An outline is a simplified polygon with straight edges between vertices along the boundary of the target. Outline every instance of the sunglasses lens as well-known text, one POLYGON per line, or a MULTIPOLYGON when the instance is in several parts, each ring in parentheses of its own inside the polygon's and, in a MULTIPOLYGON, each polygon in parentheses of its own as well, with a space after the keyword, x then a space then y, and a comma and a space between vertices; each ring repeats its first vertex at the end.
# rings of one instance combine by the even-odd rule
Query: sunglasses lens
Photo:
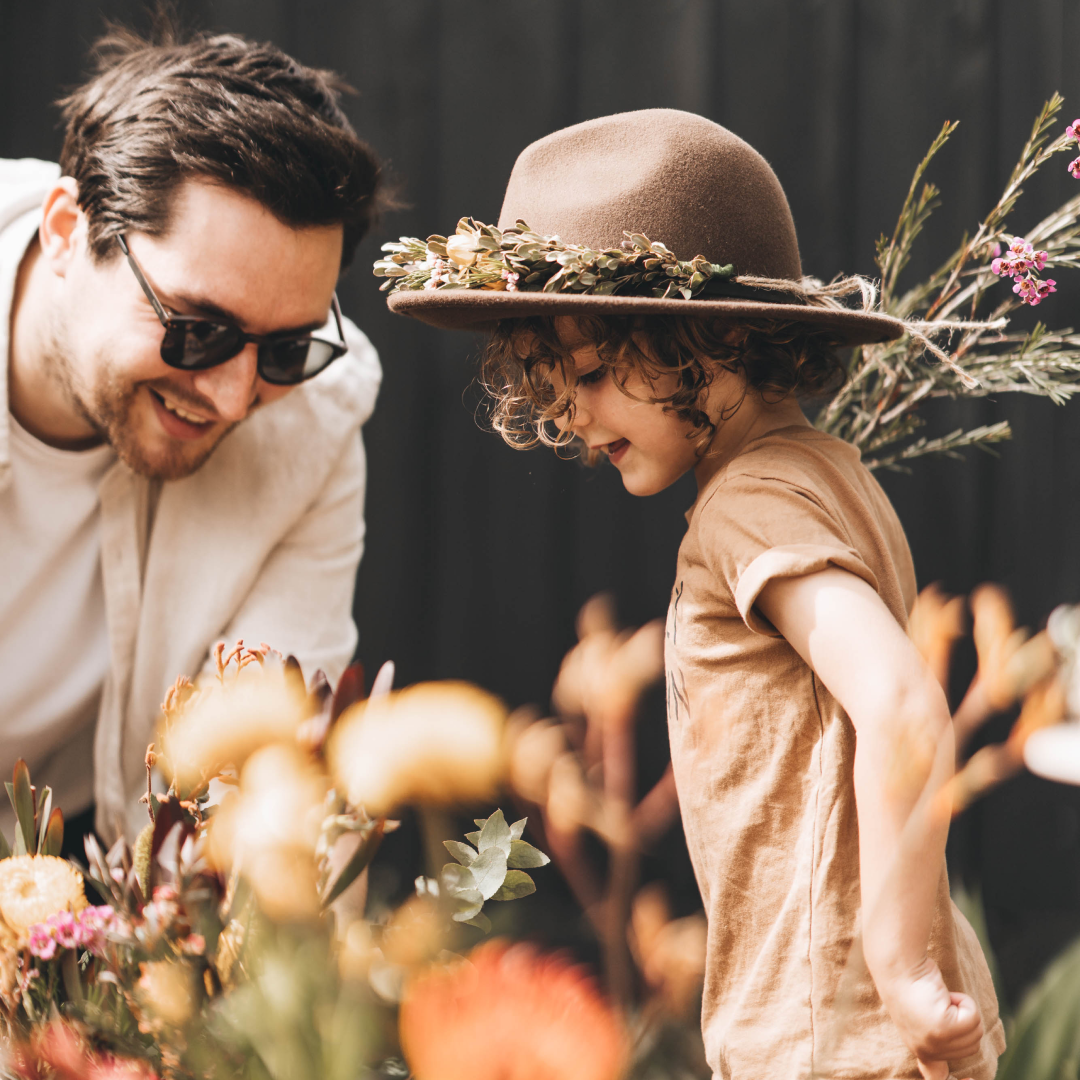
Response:
POLYGON ((236 355, 243 346, 242 336, 237 327, 200 320, 182 321, 176 320, 167 325, 161 347, 161 358, 171 366, 188 370, 200 370, 219 364, 236 355))
POLYGON ((259 350, 259 374, 265 381, 278 385, 292 385, 303 381, 317 374, 345 351, 341 346, 314 338, 304 338, 291 341, 282 341, 262 345, 259 350))

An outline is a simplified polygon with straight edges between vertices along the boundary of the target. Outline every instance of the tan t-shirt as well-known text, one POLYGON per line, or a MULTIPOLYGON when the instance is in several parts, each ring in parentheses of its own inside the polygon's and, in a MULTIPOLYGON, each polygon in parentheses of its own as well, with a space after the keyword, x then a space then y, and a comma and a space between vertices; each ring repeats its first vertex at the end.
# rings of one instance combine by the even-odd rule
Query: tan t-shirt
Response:
MULTIPOLYGON (((710 925, 702 1022, 708 1060, 717 1077, 739 1080, 889 1080, 919 1077, 917 1066, 879 999, 858 947, 860 898, 857 819, 853 783, 855 731, 848 717, 809 667, 753 606, 768 581, 839 566, 870 583, 902 626, 915 598, 915 574, 902 528, 884 493, 849 444, 807 427, 789 427, 756 439, 705 483, 689 515, 668 617, 666 649, 669 729, 675 774, 687 841, 710 925)), ((976 936, 950 899, 944 864, 930 950, 951 990, 970 993, 981 1007, 986 1032, 978 1055, 951 1064, 956 1076, 990 1080, 1005 1043, 992 982, 976 936)))

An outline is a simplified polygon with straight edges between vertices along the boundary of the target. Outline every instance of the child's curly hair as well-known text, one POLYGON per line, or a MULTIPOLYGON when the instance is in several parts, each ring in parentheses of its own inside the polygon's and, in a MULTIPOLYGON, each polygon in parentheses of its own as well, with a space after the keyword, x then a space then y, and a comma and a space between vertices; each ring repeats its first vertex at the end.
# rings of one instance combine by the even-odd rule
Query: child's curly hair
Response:
MULTIPOLYGON (((715 433, 717 426, 700 407, 702 398, 719 369, 744 375, 747 388, 776 401, 793 392, 810 395, 840 388, 847 374, 836 349, 840 343, 833 332, 782 321, 743 321, 672 315, 575 317, 575 347, 593 345, 606 369, 615 371, 616 383, 622 387, 634 371, 650 383, 662 374, 678 374, 678 388, 668 396, 651 398, 693 427, 689 436, 703 453, 715 433)), ((552 316, 501 320, 487 345, 483 356, 481 381, 492 402, 490 423, 509 445, 522 450, 540 443, 559 449, 575 441, 569 428, 553 434, 552 422, 564 416, 573 417, 575 380, 569 346, 562 340, 552 316), (556 394, 546 374, 557 365, 567 381, 564 392, 556 394)))

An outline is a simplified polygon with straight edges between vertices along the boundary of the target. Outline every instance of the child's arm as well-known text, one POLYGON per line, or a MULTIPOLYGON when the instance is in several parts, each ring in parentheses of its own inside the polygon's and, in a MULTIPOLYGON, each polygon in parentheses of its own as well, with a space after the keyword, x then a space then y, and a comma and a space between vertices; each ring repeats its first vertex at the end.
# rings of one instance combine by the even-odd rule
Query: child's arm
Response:
POLYGON ((928 1080, 946 1080, 949 1061, 977 1052, 983 1024, 976 1004, 967 994, 950 993, 927 949, 937 893, 943 868, 949 817, 938 796, 953 771, 953 737, 950 713, 941 688, 904 632, 873 588, 854 574, 833 567, 808 576, 771 581, 761 593, 756 606, 812 668, 849 715, 857 733, 854 782, 859 824, 864 956, 879 993, 928 1080))

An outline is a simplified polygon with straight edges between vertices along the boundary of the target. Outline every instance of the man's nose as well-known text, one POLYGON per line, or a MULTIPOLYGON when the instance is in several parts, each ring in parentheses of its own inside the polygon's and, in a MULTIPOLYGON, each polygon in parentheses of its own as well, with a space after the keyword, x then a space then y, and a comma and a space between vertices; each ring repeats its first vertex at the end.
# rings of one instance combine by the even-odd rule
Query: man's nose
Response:
POLYGON ((257 345, 249 342, 239 354, 222 364, 196 373, 194 383, 196 389, 212 401, 221 419, 231 423, 239 422, 246 417, 256 397, 257 363, 257 345))

